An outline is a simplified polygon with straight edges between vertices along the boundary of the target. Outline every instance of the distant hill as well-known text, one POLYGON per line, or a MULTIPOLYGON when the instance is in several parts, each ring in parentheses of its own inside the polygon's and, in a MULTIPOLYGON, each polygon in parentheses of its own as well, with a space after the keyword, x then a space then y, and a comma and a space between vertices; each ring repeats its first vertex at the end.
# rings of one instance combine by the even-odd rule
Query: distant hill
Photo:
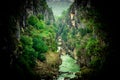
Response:
POLYGON ((47 3, 50 8, 52 8, 53 12, 55 16, 60 16, 63 11, 68 9, 71 4, 72 4, 71 0, 47 0, 47 3))
POLYGON ((75 0, 45 0, 48 1, 62 1, 69 2, 73 2, 75 0))

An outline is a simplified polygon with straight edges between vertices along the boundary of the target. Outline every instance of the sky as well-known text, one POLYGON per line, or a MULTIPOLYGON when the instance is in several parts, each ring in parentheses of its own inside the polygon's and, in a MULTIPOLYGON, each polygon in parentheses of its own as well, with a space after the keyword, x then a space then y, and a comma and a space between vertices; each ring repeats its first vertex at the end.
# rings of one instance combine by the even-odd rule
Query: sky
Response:
POLYGON ((50 8, 52 8, 54 16, 61 16, 61 14, 63 11, 68 9, 73 2, 75 0, 47 0, 47 3, 50 8))

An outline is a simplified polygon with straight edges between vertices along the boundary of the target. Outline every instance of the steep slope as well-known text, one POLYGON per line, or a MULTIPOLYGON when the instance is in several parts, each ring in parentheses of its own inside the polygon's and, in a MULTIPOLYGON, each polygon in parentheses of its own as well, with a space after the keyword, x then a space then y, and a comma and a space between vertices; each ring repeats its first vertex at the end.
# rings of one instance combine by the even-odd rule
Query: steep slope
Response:
MULTIPOLYGON (((24 52, 22 47, 21 44, 21 40, 20 42, 21 36, 25 39, 25 37, 27 41, 27 39, 29 40, 25 43, 29 43, 31 44, 32 39, 27 35, 25 35, 23 36, 24 33, 28 33, 27 29, 30 28, 28 25, 27 19, 32 15, 36 16, 41 15, 43 15, 44 18, 43 19, 41 22, 45 22, 43 21, 47 22, 43 24, 53 24, 54 20, 54 17, 52 11, 47 5, 46 1, 40 0, 16 0, 18 1, 12 0, 12 1, 4 2, 5 1, 1 2, 5 5, 8 5, 4 9, 2 5, 0 9, 2 10, 1 16, 2 14, 0 21, 0 26, 3 27, 0 31, 0 50, 1 52, 0 57, 0 61, 1 65, 0 68, 1 72, 0 73, 4 76, 10 76, 10 79, 20 80, 24 80, 28 79, 32 80, 38 77, 36 76, 38 75, 33 75, 35 74, 30 71, 32 70, 27 63, 27 60, 22 62, 21 64, 21 61, 19 59, 23 53, 24 52)), ((33 49, 30 51, 30 44, 28 49, 29 49, 30 52, 28 52, 29 54, 31 51, 35 51, 33 49)), ((1 77, 1 79, 6 79, 6 77, 1 77)), ((35 60, 30 60, 33 61, 35 60)), ((27 57, 26 59, 28 59, 27 57)))
POLYGON ((81 0, 79 3, 79 0, 75 0, 75 1, 68 10, 69 11, 63 12, 63 13, 62 17, 58 18, 58 24, 59 28, 58 35, 61 36, 68 48, 67 54, 71 55, 74 59, 76 59, 78 64, 80 65, 81 69, 81 77, 79 76, 80 79, 91 79, 95 77, 102 69, 106 59, 107 54, 108 56, 108 51, 107 51, 109 43, 105 40, 107 40, 107 36, 106 32, 102 30, 105 26, 104 25, 100 20, 101 20, 100 14, 96 11, 90 3, 90 0, 81 0), (69 52, 69 50, 71 51, 73 52, 69 52))

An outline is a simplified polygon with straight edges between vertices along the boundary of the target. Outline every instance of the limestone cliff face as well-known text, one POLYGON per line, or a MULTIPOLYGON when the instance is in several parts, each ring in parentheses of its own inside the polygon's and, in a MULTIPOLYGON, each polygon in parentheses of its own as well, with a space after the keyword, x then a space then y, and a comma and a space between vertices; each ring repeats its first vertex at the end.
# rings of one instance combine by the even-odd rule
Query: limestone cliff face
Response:
POLYGON ((15 20, 16 29, 17 29, 16 33, 16 37, 19 41, 20 35, 20 28, 25 28, 27 24, 26 23, 27 16, 28 17, 31 15, 35 15, 42 14, 44 17, 44 21, 50 21, 51 25, 54 21, 54 18, 52 10, 49 8, 45 0, 27 0, 25 1, 24 1, 23 5, 22 3, 20 7, 18 7, 19 9, 18 14, 17 12, 14 16, 13 14, 12 20, 13 19, 14 22, 15 20), (19 15, 16 15, 17 14, 19 15))
POLYGON ((80 24, 82 28, 83 27, 84 27, 81 22, 80 20, 83 16, 84 18, 87 13, 89 11, 86 10, 92 8, 91 7, 90 0, 82 0, 78 1, 80 0, 75 0, 74 2, 69 9, 69 13, 68 17, 70 21, 70 24, 68 21, 68 23, 71 27, 80 28, 80 24), (83 10, 82 12, 82 8, 87 9, 85 10, 83 10))
MULTIPOLYGON (((73 55, 74 55, 73 57, 78 60, 79 65, 80 63, 81 68, 85 66, 87 67, 91 67, 93 65, 90 65, 94 62, 95 58, 100 56, 101 60, 102 61, 98 61, 97 63, 99 62, 100 63, 99 66, 96 67, 96 69, 100 69, 100 67, 104 61, 106 53, 101 55, 101 51, 103 50, 102 54, 103 52, 105 52, 104 50, 105 48, 100 51, 99 53, 99 51, 94 52, 96 53, 98 52, 98 55, 93 54, 89 56, 88 54, 87 56, 88 51, 87 46, 88 45, 90 44, 88 43, 90 39, 90 38, 94 38, 94 39, 99 41, 99 46, 103 47, 106 42, 104 41, 105 35, 103 39, 103 37, 100 37, 105 33, 100 29, 98 24, 103 24, 98 20, 100 19, 98 15, 97 16, 94 7, 93 9, 93 4, 89 3, 92 1, 90 0, 75 0, 75 1, 70 7, 68 12, 66 16, 67 16, 65 20, 66 20, 65 23, 67 23, 68 27, 67 30, 69 31, 65 34, 67 35, 66 44, 69 48, 69 49, 73 51, 73 55), (72 37, 70 36, 69 35, 69 34, 73 36, 72 37), (84 33, 85 31, 85 35, 84 33)), ((91 53, 95 50, 93 49, 92 48, 90 53, 91 53)))
POLYGON ((44 21, 48 23, 53 24, 55 21, 55 19, 51 8, 47 8, 44 12, 44 21))
POLYGON ((21 21, 24 28, 26 22, 25 21, 27 17, 33 14, 36 15, 40 14, 44 16, 44 21, 50 21, 52 24, 54 22, 54 18, 53 13, 51 9, 52 8, 49 8, 45 0, 26 0, 25 4, 24 5, 24 12, 23 10, 24 14, 21 16, 22 20, 21 21))
POLYGON ((77 46, 86 46, 88 40, 94 35, 96 36, 96 34, 92 33, 94 34, 90 33, 84 33, 86 34, 82 36, 82 31, 80 30, 84 30, 88 28, 87 27, 86 23, 84 23, 84 19, 87 19, 85 20, 89 19, 89 15, 90 16, 90 17, 94 15, 90 15, 89 14, 89 10, 93 9, 91 7, 90 0, 75 0, 75 2, 71 5, 65 18, 65 24, 66 22, 68 26, 67 30, 68 30, 66 45, 70 48, 69 49, 73 51, 73 54, 70 55, 73 55, 74 58, 78 60, 78 62, 81 66, 81 67, 85 66, 89 66, 89 64, 91 60, 91 57, 93 56, 86 56, 86 51, 85 47, 83 48, 77 46), (70 37, 69 34, 73 36, 74 37, 70 37), (80 53, 80 54, 78 57, 77 54, 78 54, 80 53))
POLYGON ((13 61, 13 57, 14 59, 18 57, 19 52, 17 52, 19 40, 20 38, 20 32, 21 28, 25 28, 26 26, 26 20, 28 16, 32 14, 36 15, 40 13, 40 14, 44 15, 44 19, 45 21, 49 21, 54 22, 54 17, 52 11, 47 5, 45 0, 16 0, 18 1, 13 0, 9 2, 7 2, 3 1, 0 6, 1 12, 0 19, 0 27, 3 27, 0 30, 0 38, 1 36, 0 43, 0 51, 1 51, 0 53, 2 53, 0 57, 0 61, 3 61, 5 58, 6 56, 7 59, 5 63, 8 64, 5 66, 9 66, 13 61), (3 3, 4 5, 4 6, 1 6, 3 3), (6 5, 6 7, 4 7, 5 5, 6 5))

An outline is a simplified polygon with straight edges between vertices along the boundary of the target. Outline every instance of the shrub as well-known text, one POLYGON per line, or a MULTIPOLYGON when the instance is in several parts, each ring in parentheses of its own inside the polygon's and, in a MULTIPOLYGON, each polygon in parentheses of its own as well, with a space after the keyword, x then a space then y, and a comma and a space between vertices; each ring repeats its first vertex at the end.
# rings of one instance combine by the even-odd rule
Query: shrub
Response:
POLYGON ((46 54, 40 53, 38 55, 38 59, 41 61, 45 61, 46 60, 45 55, 46 54))
POLYGON ((32 15, 28 18, 28 24, 31 25, 37 29, 43 29, 45 25, 44 21, 38 19, 36 16, 32 15))
POLYGON ((32 38, 26 35, 21 35, 21 37, 20 41, 21 41, 23 45, 33 45, 32 38))
POLYGON ((40 22, 38 22, 33 26, 37 29, 44 29, 45 23, 42 21, 38 21, 40 22))
POLYGON ((44 43, 42 39, 38 37, 34 37, 33 40, 33 47, 38 53, 38 57, 37 58, 42 61, 46 60, 45 59, 45 57, 43 53, 44 53, 48 50, 48 46, 44 43))
POLYGON ((21 37, 21 41, 23 48, 23 53, 21 57, 23 58, 30 67, 34 67, 35 65, 35 61, 37 57, 37 52, 32 48, 33 44, 32 38, 26 35, 22 35, 21 37))
POLYGON ((86 35, 88 33, 92 33, 92 30, 91 30, 87 28, 80 28, 79 30, 82 37, 86 35))
POLYGON ((86 46, 87 54, 87 55, 91 56, 89 55, 98 55, 101 50, 101 47, 98 40, 94 38, 90 38, 89 41, 88 41, 86 46))
POLYGON ((33 48, 40 53, 45 53, 48 49, 47 45, 46 45, 42 39, 38 37, 34 37, 33 40, 33 48))
POLYGON ((28 24, 34 26, 37 22, 38 24, 39 20, 35 15, 31 15, 28 19, 28 24))

